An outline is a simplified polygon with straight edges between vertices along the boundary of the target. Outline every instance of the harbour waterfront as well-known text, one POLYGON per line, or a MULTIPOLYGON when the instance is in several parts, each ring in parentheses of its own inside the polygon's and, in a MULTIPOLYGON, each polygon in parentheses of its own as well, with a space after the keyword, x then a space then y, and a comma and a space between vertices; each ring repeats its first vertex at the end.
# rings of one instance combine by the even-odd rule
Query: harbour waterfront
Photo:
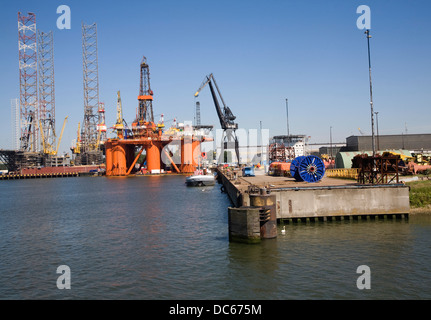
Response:
MULTIPOLYGON (((227 209, 231 204, 226 194, 220 193, 220 185, 187 189, 184 176, 97 177, 3 181, 0 185, 0 299, 264 299, 431 299, 431 214, 412 215, 406 220, 336 221, 292 224, 286 225, 286 234, 251 245, 229 242, 227 209), (71 271, 71 289, 58 290, 56 269, 61 265, 68 265, 71 271), (357 266, 368 265, 371 271, 371 289, 358 290, 356 282, 360 274, 356 273, 357 266)), ((278 225, 279 233, 283 226, 278 225)))

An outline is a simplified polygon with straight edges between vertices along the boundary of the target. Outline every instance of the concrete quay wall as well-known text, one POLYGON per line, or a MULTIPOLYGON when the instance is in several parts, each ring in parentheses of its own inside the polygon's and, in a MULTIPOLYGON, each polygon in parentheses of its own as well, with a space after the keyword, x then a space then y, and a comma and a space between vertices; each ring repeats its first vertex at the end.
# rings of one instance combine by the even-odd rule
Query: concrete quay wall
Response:
POLYGON ((409 199, 409 191, 408 187, 399 185, 378 185, 380 186, 360 187, 360 186, 353 188, 348 187, 326 188, 307 188, 296 190, 276 190, 270 191, 276 194, 277 208, 277 219, 301 218, 322 217, 355 216, 360 215, 408 214, 410 210, 409 199))
MULTIPOLYGON (((250 199, 250 185, 261 192, 265 189, 276 197, 276 219, 307 218, 354 216, 375 215, 408 215, 410 210, 409 197, 409 187, 402 184, 370 185, 361 185, 350 183, 344 184, 328 179, 322 184, 308 184, 297 187, 287 181, 279 184, 273 188, 268 188, 267 184, 261 183, 255 178, 233 178, 230 174, 230 180, 224 172, 218 171, 218 181, 222 186, 222 191, 226 192, 235 207, 246 207, 251 206, 250 199), (246 185, 249 180, 252 184, 246 185)), ((269 177, 262 177, 260 181, 267 181, 269 177)), ((275 179, 269 183, 277 183, 275 179)))

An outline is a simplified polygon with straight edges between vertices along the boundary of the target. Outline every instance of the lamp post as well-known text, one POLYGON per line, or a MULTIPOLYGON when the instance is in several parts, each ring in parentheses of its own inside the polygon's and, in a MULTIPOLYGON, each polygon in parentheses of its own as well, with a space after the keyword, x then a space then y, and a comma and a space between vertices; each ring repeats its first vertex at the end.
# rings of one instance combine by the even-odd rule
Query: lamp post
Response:
POLYGON ((369 73, 370 93, 370 97, 371 117, 371 122, 372 142, 372 146, 373 158, 375 155, 375 146, 374 127, 374 119, 373 104, 372 87, 371 68, 370 49, 370 43, 369 39, 371 38, 370 33, 368 28, 365 32, 366 36, 367 36, 368 52, 369 73))
POLYGON ((286 99, 286 107, 287 123, 287 132, 288 144, 290 148, 290 136, 289 127, 288 106, 288 100, 286 97, 285 101, 286 99))
POLYGON ((330 161, 332 161, 333 155, 332 138, 332 126, 330 126, 330 161))
POLYGON ((376 116, 376 121, 377 137, 377 150, 378 152, 380 148, 379 143, 379 133, 378 118, 378 113, 380 112, 374 112, 374 113, 376 116))
POLYGON ((262 121, 260 121, 260 144, 261 148, 260 159, 260 164, 263 165, 263 144, 262 129, 262 121))

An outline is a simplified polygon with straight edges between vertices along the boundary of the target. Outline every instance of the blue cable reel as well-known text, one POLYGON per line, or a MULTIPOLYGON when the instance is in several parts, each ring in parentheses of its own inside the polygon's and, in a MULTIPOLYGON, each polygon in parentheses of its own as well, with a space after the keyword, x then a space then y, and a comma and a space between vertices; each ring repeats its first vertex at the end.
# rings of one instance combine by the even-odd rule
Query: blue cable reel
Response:
POLYGON ((306 157, 304 156, 299 156, 292 160, 290 167, 290 171, 291 177, 295 178, 296 181, 302 181, 302 179, 299 174, 299 167, 301 160, 302 160, 306 157))
POLYGON ((325 173, 325 167, 324 163, 320 158, 316 156, 311 155, 305 157, 301 160, 299 164, 299 168, 298 172, 303 181, 312 183, 320 181, 323 177, 325 173))

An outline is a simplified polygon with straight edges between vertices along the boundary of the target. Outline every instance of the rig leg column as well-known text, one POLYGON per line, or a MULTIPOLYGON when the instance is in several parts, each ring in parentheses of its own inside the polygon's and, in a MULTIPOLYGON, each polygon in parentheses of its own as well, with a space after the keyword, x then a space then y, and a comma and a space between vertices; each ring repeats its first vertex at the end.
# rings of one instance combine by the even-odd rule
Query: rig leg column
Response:
POLYGON ((112 143, 107 141, 105 144, 105 150, 106 156, 105 154, 106 160, 106 175, 108 176, 112 176, 113 172, 112 171, 113 164, 112 153, 112 143))
POLYGON ((161 161, 160 152, 161 152, 158 146, 152 143, 146 150, 147 156, 147 168, 150 173, 160 173, 161 165, 161 161))
POLYGON ((113 148, 113 175, 117 176, 121 176, 126 175, 127 170, 126 151, 123 145, 118 145, 113 148))

